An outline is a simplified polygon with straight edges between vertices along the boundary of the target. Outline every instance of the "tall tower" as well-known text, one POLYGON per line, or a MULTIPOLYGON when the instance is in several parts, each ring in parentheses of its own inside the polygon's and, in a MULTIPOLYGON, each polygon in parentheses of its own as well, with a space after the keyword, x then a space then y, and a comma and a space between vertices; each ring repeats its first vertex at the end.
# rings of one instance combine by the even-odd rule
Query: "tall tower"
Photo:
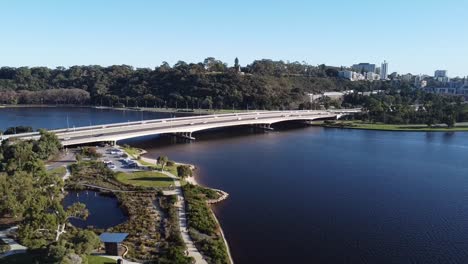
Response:
POLYGON ((380 76, 381 80, 386 80, 388 77, 388 63, 385 61, 384 61, 381 66, 380 76))
POLYGON ((234 67, 237 72, 240 72, 241 70, 239 63, 239 61, 237 57, 236 56, 234 63, 234 67))

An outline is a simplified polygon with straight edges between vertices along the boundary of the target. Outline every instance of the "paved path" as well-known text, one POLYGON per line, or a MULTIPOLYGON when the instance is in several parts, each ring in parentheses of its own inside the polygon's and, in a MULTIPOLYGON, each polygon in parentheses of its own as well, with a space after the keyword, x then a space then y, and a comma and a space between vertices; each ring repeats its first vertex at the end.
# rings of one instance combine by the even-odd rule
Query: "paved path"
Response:
POLYGON ((14 227, 0 231, 0 239, 5 243, 9 245, 10 246, 10 250, 0 256, 0 258, 15 254, 24 253, 27 251, 27 247, 21 245, 14 240, 6 236, 11 232, 16 231, 18 227, 16 226, 14 227))
POLYGON ((182 238, 187 248, 188 255, 194 258, 196 264, 207 264, 207 262, 202 255, 195 246, 193 241, 189 234, 188 230, 188 226, 186 212, 185 201, 182 190, 179 178, 169 172, 165 171, 159 171, 162 173, 174 179, 175 186, 176 188, 172 191, 168 191, 172 194, 177 195, 177 201, 176 206, 178 210, 179 226, 182 238))
POLYGON ((76 159, 75 154, 73 150, 66 150, 68 151, 63 151, 58 158, 47 163, 46 166, 47 170, 51 170, 62 166, 68 167, 67 166, 76 162, 76 159))

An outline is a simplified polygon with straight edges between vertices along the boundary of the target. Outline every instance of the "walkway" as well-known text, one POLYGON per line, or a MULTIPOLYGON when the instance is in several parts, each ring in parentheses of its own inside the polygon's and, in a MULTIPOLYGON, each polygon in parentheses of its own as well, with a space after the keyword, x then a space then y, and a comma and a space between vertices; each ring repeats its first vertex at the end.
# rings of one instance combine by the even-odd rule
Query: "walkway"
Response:
POLYGON ((207 264, 207 262, 202 255, 195 246, 194 243, 189 234, 186 213, 185 201, 182 190, 179 178, 169 172, 165 171, 160 172, 174 179, 175 186, 175 190, 169 191, 171 195, 172 194, 177 195, 177 201, 176 206, 178 209, 179 226, 182 238, 187 248, 188 255, 194 258, 196 264, 207 264))
POLYGON ((14 240, 6 236, 8 235, 8 234, 17 230, 18 228, 17 226, 4 230, 0 231, 0 239, 5 243, 9 245, 10 246, 10 250, 0 256, 0 258, 15 254, 24 253, 27 251, 27 247, 21 245, 14 240))

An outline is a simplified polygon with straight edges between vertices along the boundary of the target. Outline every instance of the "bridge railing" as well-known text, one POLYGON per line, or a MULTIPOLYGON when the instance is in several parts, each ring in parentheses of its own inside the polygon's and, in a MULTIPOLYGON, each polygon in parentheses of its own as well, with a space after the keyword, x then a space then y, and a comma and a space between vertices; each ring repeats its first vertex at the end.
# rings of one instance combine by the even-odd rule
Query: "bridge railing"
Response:
MULTIPOLYGON (((258 111, 235 113, 220 114, 206 115, 201 115, 186 117, 178 117, 158 119, 143 120, 139 121, 125 122, 98 125, 78 127, 59 129, 51 130, 51 132, 58 134, 65 133, 85 131, 91 131, 99 129, 110 128, 114 128, 138 125, 148 125, 161 123, 166 123, 181 122, 189 120, 230 117, 252 115, 262 115, 281 114, 286 115, 310 113, 319 115, 323 114, 338 113, 354 113, 361 112, 361 109, 338 109, 334 110, 301 110, 279 111, 258 111)), ((28 132, 30 133, 25 133, 3 136, 3 139, 10 138, 30 138, 34 137, 39 136, 39 132, 28 132)))

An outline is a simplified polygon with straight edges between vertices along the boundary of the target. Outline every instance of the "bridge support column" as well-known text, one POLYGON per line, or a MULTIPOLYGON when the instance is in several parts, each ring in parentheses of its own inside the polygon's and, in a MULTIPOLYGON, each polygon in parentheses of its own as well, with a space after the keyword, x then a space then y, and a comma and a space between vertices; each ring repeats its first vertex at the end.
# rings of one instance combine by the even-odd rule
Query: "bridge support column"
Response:
POLYGON ((256 124, 252 126, 255 126, 253 127, 259 130, 266 131, 271 131, 275 130, 271 127, 271 124, 256 124))
POLYGON ((180 133, 175 133, 174 135, 181 138, 189 140, 195 140, 194 136, 193 138, 192 136, 192 132, 178 132, 180 133))

